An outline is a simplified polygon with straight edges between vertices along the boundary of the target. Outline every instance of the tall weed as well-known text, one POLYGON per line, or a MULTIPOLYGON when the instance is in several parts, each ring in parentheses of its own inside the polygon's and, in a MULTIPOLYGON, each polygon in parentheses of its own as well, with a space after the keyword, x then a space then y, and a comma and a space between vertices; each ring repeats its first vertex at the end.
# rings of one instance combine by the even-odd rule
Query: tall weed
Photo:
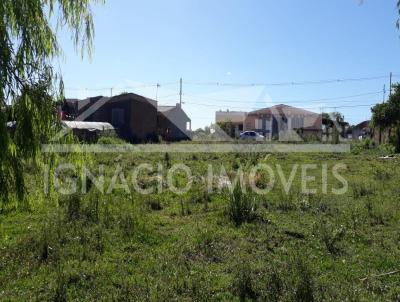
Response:
POLYGON ((256 217, 257 203, 255 198, 252 194, 243 192, 241 187, 239 183, 237 183, 232 193, 230 194, 228 207, 227 212, 229 218, 237 227, 244 223, 253 221, 256 217))

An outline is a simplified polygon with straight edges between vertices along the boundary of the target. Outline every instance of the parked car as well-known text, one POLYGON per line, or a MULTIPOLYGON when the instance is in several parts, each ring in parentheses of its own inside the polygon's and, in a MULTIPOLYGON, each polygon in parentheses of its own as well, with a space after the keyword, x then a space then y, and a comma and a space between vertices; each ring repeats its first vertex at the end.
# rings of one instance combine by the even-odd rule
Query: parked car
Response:
POLYGON ((241 140, 256 141, 264 141, 264 136, 254 131, 245 131, 240 134, 240 138, 241 140))

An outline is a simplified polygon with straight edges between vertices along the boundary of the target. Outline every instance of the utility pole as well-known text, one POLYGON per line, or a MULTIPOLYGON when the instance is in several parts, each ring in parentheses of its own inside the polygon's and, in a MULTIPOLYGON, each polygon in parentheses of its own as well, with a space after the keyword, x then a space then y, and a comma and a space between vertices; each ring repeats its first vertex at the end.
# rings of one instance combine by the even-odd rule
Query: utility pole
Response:
POLYGON ((382 103, 386 102, 385 101, 386 89, 386 87, 384 83, 383 90, 383 102, 382 103))
MULTIPOLYGON (((382 135, 380 127, 378 130, 378 139, 380 145, 382 140, 382 135)), ((384 83, 383 90, 383 100, 382 104, 385 103, 386 91, 386 87, 384 83)), ((391 85, 391 81, 392 73, 390 73, 390 87, 391 85)), ((390 88, 390 93, 391 91, 391 86, 390 88)))
POLYGON ((158 84, 157 82, 156 89, 156 102, 158 99, 158 90, 160 86, 159 82, 158 84))
POLYGON ((112 98, 113 94, 113 88, 111 86, 110 91, 110 95, 112 98))
POLYGON ((180 78, 180 107, 182 107, 182 78, 180 78))
POLYGON ((390 85, 389 90, 390 88, 389 97, 389 99, 392 93, 392 72, 390 72, 390 85))

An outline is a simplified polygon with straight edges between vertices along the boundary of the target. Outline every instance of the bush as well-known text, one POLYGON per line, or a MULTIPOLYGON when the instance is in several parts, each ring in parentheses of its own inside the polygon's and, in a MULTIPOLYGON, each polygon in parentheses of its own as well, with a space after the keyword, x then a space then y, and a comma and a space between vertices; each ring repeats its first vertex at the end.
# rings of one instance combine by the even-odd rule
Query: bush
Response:
POLYGON ((233 293, 238 297, 240 301, 244 301, 248 298, 253 301, 257 299, 257 294, 254 288, 251 271, 249 265, 250 264, 245 263, 244 264, 240 264, 236 272, 235 277, 233 283, 233 293))
POLYGON ((133 235, 138 225, 138 218, 135 214, 130 211, 122 211, 119 218, 120 218, 119 225, 120 223, 120 228, 122 232, 125 236, 129 237, 133 235))
POLYGON ((394 154, 396 149, 394 144, 381 144, 380 146, 379 144, 377 148, 379 153, 384 154, 394 154))
POLYGON ((162 210, 163 208, 161 204, 160 200, 156 199, 151 199, 153 200, 148 201, 148 205, 151 210, 158 211, 162 210))
POLYGON ((364 150, 370 150, 375 148, 376 147, 375 142, 370 139, 371 138, 366 138, 366 139, 359 141, 356 142, 351 145, 351 149, 352 153, 357 154, 364 150))
POLYGON ((67 296, 67 282, 66 278, 62 273, 58 273, 56 280, 56 286, 54 296, 52 300, 56 302, 64 302, 68 301, 67 296))
POLYGON ((367 150, 369 149, 373 149, 375 146, 375 142, 370 139, 371 138, 366 138, 365 140, 361 141, 361 146, 362 144, 363 149, 367 150))
POLYGON ((170 156, 168 152, 166 152, 164 156, 164 160, 166 168, 170 168, 171 166, 171 161, 170 156))
POLYGON ((100 144, 107 144, 111 145, 116 144, 127 144, 127 142, 115 136, 102 136, 98 139, 97 143, 100 144))
POLYGON ((373 225, 384 225, 387 221, 391 219, 391 212, 386 209, 383 204, 376 201, 374 203, 372 200, 368 199, 365 204, 366 210, 367 208, 368 216, 370 217, 372 226, 373 225))
POLYGON ((267 284, 267 301, 280 301, 284 290, 284 283, 278 271, 274 269, 273 269, 271 273, 269 274, 267 284))
POLYGON ((354 154, 358 154, 363 151, 368 150, 372 152, 374 152, 378 155, 382 155, 393 154, 395 153, 395 146, 392 144, 382 144, 378 145, 373 141, 371 139, 367 138, 367 139, 357 142, 353 143, 351 146, 351 152, 354 154))
POLYGON ((353 194, 353 198, 356 199, 370 195, 373 193, 373 189, 371 184, 369 184, 362 182, 358 182, 360 183, 353 183, 352 188, 353 194))
POLYGON ((388 181, 392 178, 392 171, 390 170, 388 170, 383 167, 375 167, 373 171, 374 177, 376 180, 381 181, 383 182, 388 181))
POLYGON ((230 195, 229 203, 227 212, 229 218, 236 226, 240 226, 242 223, 249 222, 253 221, 256 216, 256 212, 255 214, 257 203, 256 205, 255 197, 248 193, 243 192, 239 183, 237 183, 233 191, 230 195))
POLYGON ((333 255, 339 255, 342 251, 340 244, 344 237, 346 233, 346 229, 342 226, 336 227, 332 225, 326 221, 322 220, 319 224, 316 225, 317 229, 318 230, 316 230, 321 240, 324 244, 329 252, 333 255))
POLYGON ((284 212, 288 212, 293 211, 297 209, 297 201, 299 197, 299 193, 295 190, 292 190, 287 194, 281 190, 279 190, 277 195, 276 206, 277 210, 284 212))
POLYGON ((80 216, 81 208, 81 196, 78 194, 73 194, 68 196, 62 201, 62 205, 64 205, 66 212, 66 216, 69 221, 77 220, 80 216))
POLYGON ((308 263, 302 258, 298 257, 294 264, 294 270, 296 282, 295 281, 294 301, 303 302, 310 302, 314 301, 314 284, 313 275, 308 263))
POLYGON ((195 247, 198 253, 204 257, 204 259, 205 259, 211 262, 219 262, 221 259, 218 248, 218 242, 221 240, 214 234, 216 233, 209 231, 211 230, 204 229, 206 230, 200 230, 195 239, 196 240, 195 247))

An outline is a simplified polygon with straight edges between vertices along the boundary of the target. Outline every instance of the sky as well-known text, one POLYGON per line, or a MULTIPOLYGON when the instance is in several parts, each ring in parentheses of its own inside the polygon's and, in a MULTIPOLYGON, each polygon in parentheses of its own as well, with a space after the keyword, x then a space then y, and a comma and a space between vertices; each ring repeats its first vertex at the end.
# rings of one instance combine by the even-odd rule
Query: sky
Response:
POLYGON ((110 96, 124 92, 134 92, 157 100, 160 105, 179 103, 179 78, 183 79, 183 108, 192 120, 192 128, 196 129, 211 124, 215 119, 215 112, 219 110, 236 110, 249 111, 282 103, 319 112, 340 111, 350 123, 355 124, 370 118, 370 105, 383 100, 383 86, 389 87, 389 74, 393 71, 393 82, 400 81, 400 32, 396 27, 397 16, 396 0, 235 0, 106 0, 105 4, 92 6, 95 26, 94 51, 92 58, 81 58, 74 48, 68 33, 59 32, 64 55, 59 63, 66 89, 66 96, 82 98, 98 95, 110 96), (321 81, 339 79, 362 79, 354 80, 325 82, 321 81))

